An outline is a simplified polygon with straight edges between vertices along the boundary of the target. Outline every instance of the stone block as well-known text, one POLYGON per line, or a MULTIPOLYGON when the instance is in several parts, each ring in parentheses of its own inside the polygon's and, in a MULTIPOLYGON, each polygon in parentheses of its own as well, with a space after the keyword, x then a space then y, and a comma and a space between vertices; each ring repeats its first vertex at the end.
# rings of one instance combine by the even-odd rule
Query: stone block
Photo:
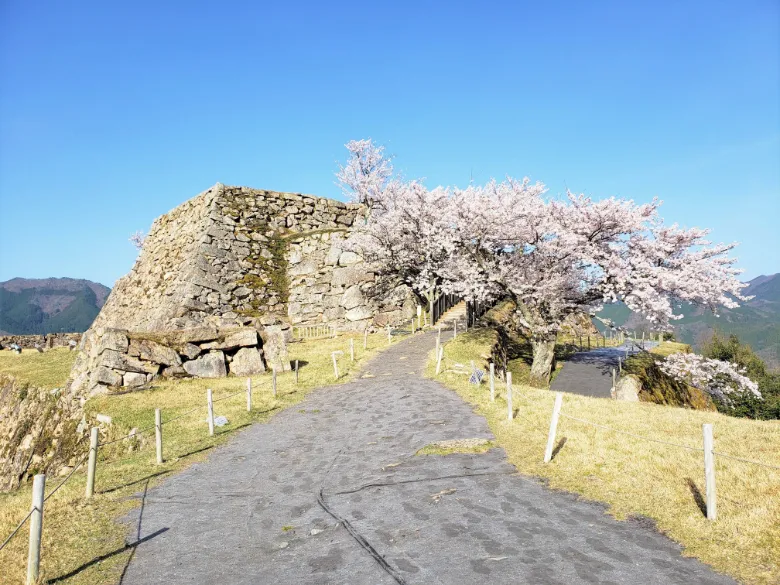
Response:
POLYGON ((165 368, 162 372, 162 376, 168 378, 178 378, 187 377, 188 375, 186 371, 183 366, 173 366, 165 368))
POLYGON ((289 268, 288 273, 289 275, 294 276, 310 274, 316 273, 318 269, 318 264, 316 260, 309 258, 289 268))
POLYGON ((261 373, 265 371, 262 355, 260 351, 252 347, 243 347, 234 355, 230 365, 230 372, 237 376, 248 376, 261 373))
POLYGON ((354 266, 337 268, 333 271, 331 282, 332 286, 349 286, 371 280, 373 277, 371 273, 366 272, 365 268, 361 268, 354 266))
POLYGON ((624 376, 617 382, 615 390, 615 399, 624 401, 635 402, 639 402, 639 396, 641 389, 641 382, 637 376, 630 374, 624 376))
POLYGON ((223 351, 212 351, 194 360, 188 361, 183 364, 184 369, 189 375, 201 378, 217 378, 226 376, 226 367, 223 351))
POLYGON ((105 350, 111 350, 125 353, 128 349, 129 343, 127 335, 127 331, 116 329, 106 329, 99 338, 97 345, 97 353, 100 354, 105 350))
POLYGON ((226 336, 225 340, 220 345, 219 349, 229 350, 241 347, 247 347, 256 346, 258 343, 258 337, 257 330, 253 328, 243 328, 226 336))
POLYGON ((346 290, 342 296, 340 302, 341 306, 349 310, 359 306, 365 304, 365 299, 359 286, 357 285, 353 285, 346 290))
POLYGON ((147 381, 147 376, 141 373, 129 372, 123 376, 123 386, 132 388, 141 386, 145 385, 147 381))
POLYGON ((286 336, 281 326, 275 325, 264 327, 261 333, 264 356, 268 367, 276 367, 278 371, 289 371, 291 368, 287 348, 286 336))
POLYGON ((121 354, 112 350, 107 350, 101 355, 99 364, 108 368, 129 372, 157 374, 159 370, 159 365, 149 362, 145 362, 129 356, 125 354, 121 354))
POLYGON ((96 383, 105 384, 111 386, 122 386, 122 376, 110 369, 104 366, 99 366, 95 371, 93 382, 96 383))
POLYGON ((356 307, 347 311, 345 315, 346 319, 350 321, 359 321, 369 319, 373 316, 374 312, 370 307, 364 305, 362 306, 356 307))
POLYGON ((349 251, 345 251, 340 254, 338 262, 339 266, 347 266, 359 263, 363 260, 359 255, 353 252, 349 251))
POLYGON ((138 357, 142 360, 149 361, 168 366, 176 366, 181 365, 181 360, 177 352, 171 348, 150 340, 140 340, 138 345, 140 352, 138 357))

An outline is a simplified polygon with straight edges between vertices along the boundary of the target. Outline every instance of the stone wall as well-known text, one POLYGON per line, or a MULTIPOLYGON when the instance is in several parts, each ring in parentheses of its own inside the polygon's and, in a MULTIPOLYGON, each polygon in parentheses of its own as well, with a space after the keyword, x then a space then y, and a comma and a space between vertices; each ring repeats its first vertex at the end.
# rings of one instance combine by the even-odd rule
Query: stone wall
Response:
POLYGON ((72 341, 78 344, 82 338, 82 333, 54 333, 45 335, 8 335, 0 336, 0 349, 8 349, 13 343, 24 349, 34 349, 37 347, 45 349, 56 347, 69 347, 72 341))
POLYGON ((381 297, 373 293, 374 273, 357 255, 344 249, 344 242, 352 225, 363 216, 364 210, 361 206, 312 196, 217 185, 155 220, 134 268, 117 283, 93 326, 126 329, 132 331, 153 331, 198 327, 209 321, 218 326, 248 325, 256 320, 260 325, 331 323, 339 329, 361 329, 369 325, 398 321, 411 315, 412 306, 402 308, 409 296, 405 288, 381 297))

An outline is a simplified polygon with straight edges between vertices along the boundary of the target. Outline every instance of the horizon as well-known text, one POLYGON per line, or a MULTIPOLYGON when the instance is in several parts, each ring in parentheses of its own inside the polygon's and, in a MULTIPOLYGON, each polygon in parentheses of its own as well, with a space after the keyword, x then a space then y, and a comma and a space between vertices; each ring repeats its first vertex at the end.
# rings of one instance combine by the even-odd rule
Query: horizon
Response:
POLYGON ((479 12, 443 3, 375 8, 330 10, 315 3, 265 7, 242 1, 219 6, 141 2, 119 7, 90 2, 77 9, 59 4, 3 6, 0 27, 0 203, 0 279, 61 277, 91 280, 110 287, 132 268, 137 252, 128 239, 137 229, 147 232, 153 220, 216 183, 307 194, 343 200, 334 179, 338 163, 346 160, 346 141, 371 137, 395 157, 396 168, 408 177, 425 177, 428 187, 528 176, 546 184, 552 198, 570 189, 599 199, 614 196, 646 203, 658 195, 665 222, 710 229, 713 242, 741 242, 734 252, 744 281, 780 272, 780 234, 776 224, 780 209, 780 4, 759 0, 737 6, 697 2, 627 6, 614 1, 563 9, 495 2, 479 12))

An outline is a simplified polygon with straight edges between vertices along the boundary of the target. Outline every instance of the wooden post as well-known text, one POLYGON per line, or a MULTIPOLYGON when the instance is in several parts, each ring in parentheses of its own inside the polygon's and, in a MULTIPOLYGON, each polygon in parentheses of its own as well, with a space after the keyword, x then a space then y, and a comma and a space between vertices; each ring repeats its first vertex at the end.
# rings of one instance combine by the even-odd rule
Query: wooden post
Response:
POLYGON ((87 473, 86 498, 89 499, 94 495, 94 490, 96 470, 98 443, 98 427, 91 427, 90 444, 87 473))
POLYGON ((495 402, 495 365, 491 362, 489 366, 489 376, 490 396, 491 402, 495 402))
POLYGON ((296 385, 298 384, 299 380, 299 361, 297 358, 295 361, 295 381, 296 385))
POLYGON ((33 585, 37 584, 39 580, 40 558, 45 485, 45 474, 34 475, 31 510, 33 510, 30 520, 30 526, 28 556, 27 576, 26 585, 33 585))
POLYGON ((157 464, 162 464, 163 462, 162 426, 161 411, 158 407, 155 410, 155 426, 156 448, 156 454, 157 464))
POLYGON ((550 463, 552 456, 556 434, 558 421, 562 403, 563 394, 557 391, 556 395, 552 417, 548 437, 544 458, 544 463, 550 463))
POLYGON ((338 380, 339 376, 339 374, 337 362, 337 353, 339 352, 332 352, 332 359, 334 370, 335 379, 338 380))
POLYGON ((587 337, 588 347, 589 352, 591 349, 591 338, 589 334, 587 337))
POLYGON ((618 370, 621 375, 622 373, 622 358, 620 357, 618 357, 618 370))
POLYGON ((214 422, 213 401, 212 390, 207 388, 207 415, 209 430, 209 435, 212 436, 214 435, 214 422))
POLYGON ((617 380, 615 368, 611 368, 612 378, 612 389, 613 397, 616 389, 616 380, 617 380))
POLYGON ((706 511, 707 519, 713 521, 717 519, 716 489, 715 472, 713 429, 713 424, 703 424, 704 454, 706 489, 706 511))
POLYGON ((351 362, 354 362, 355 358, 354 353, 354 339, 352 338, 350 338, 350 352, 351 362))
POLYGON ((251 412, 252 406, 252 382, 251 377, 248 376, 246 385, 247 389, 246 391, 247 395, 246 394, 247 404, 247 412, 251 412))
POLYGON ((509 421, 513 420, 512 390, 512 376, 511 372, 507 372, 506 387, 507 393, 507 397, 508 419, 509 421))
POLYGON ((368 332, 368 328, 367 326, 364 332, 364 350, 367 350, 367 342, 368 332))
POLYGON ((439 375, 441 366, 441 364, 443 357, 443 347, 440 347, 439 350, 436 369, 436 375, 439 375))
POLYGON ((277 397, 277 371, 275 366, 276 365, 272 366, 272 393, 273 397, 277 397))

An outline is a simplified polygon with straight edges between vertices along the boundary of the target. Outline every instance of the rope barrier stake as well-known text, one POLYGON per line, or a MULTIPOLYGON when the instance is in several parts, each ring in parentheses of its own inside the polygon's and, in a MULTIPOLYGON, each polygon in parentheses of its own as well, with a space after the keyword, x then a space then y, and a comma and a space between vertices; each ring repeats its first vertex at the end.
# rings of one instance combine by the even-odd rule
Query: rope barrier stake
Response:
POLYGON ((508 418, 509 422, 513 420, 512 390, 512 376, 511 372, 507 372, 506 386, 507 394, 507 400, 508 418))
POLYGON ((298 384, 299 380, 299 361, 297 358, 295 361, 295 381, 296 385, 298 384))
POLYGON ((364 331, 364 350, 367 350, 367 345, 368 331, 368 327, 366 327, 366 328, 364 331))
POLYGON ((158 407, 155 410, 155 428, 156 450, 156 454, 157 464, 159 465, 163 464, 163 455, 162 432, 162 422, 161 411, 158 407))
POLYGON ((86 491, 85 495, 87 499, 91 498, 94 494, 94 489, 96 470, 98 446, 98 427, 92 427, 90 437, 90 446, 88 463, 86 491))
POLYGON ((716 490, 714 449, 713 428, 713 424, 703 424, 704 458, 706 489, 706 514, 708 520, 713 521, 717 518, 716 490))
POLYGON ((489 365, 489 374, 490 396, 491 402, 495 402, 495 364, 491 362, 489 365))
POLYGON ((563 394, 557 391, 554 406, 550 426, 546 448, 544 456, 544 463, 548 463, 551 461, 557 429, 560 412, 562 404, 563 394))
POLYGON ((272 368, 272 394, 274 398, 277 397, 277 371, 275 365, 272 368))
POLYGON ((443 357, 443 353, 444 349, 443 347, 439 347, 437 362, 436 371, 436 375, 440 375, 441 364, 443 357))
POLYGON ((31 509, 34 511, 30 517, 30 526, 28 558, 26 585, 33 585, 38 583, 39 576, 43 513, 45 484, 46 474, 39 474, 34 476, 33 487, 32 502, 31 509))
POLYGON ((339 352, 332 352, 332 359, 335 379, 338 380, 339 378, 339 373, 337 359, 337 353, 339 352))
POLYGON ((209 430, 209 435, 212 436, 214 435, 214 421, 213 400, 212 391, 209 387, 207 390, 207 415, 209 430))
POLYGON ((252 383, 251 376, 247 378, 246 388, 247 410, 247 412, 251 412, 252 406, 252 383))

